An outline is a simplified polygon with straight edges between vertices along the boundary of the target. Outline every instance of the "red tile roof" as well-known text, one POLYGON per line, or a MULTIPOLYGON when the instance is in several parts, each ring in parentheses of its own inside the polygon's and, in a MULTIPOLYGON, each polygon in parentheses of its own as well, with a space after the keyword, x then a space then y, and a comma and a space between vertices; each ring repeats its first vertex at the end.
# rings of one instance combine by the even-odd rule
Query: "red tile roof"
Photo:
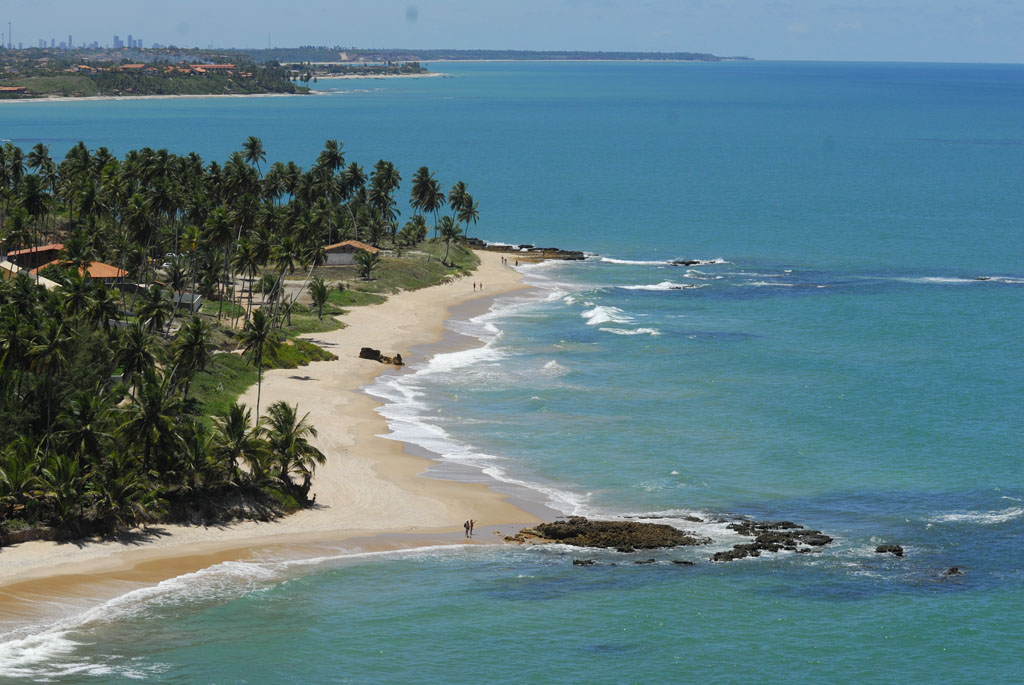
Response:
POLYGON ((56 251, 58 252, 64 249, 64 245, 60 242, 55 244, 47 244, 36 247, 23 248, 18 250, 14 250, 7 252, 8 256, 16 256, 27 255, 31 253, 39 253, 52 251, 56 251))
POLYGON ((348 240, 324 247, 325 252, 337 248, 344 246, 349 246, 353 247, 357 250, 364 250, 373 254, 378 253, 379 249, 370 245, 354 240, 348 240))
MULTIPOLYGON (((88 273, 89 277, 102 279, 123 278, 128 272, 117 267, 100 262, 92 261, 88 268, 88 273)), ((54 260, 32 270, 28 273, 35 274, 41 270, 51 266, 71 263, 66 260, 54 260)), ((82 270, 79 268, 79 274, 82 275, 82 270)))

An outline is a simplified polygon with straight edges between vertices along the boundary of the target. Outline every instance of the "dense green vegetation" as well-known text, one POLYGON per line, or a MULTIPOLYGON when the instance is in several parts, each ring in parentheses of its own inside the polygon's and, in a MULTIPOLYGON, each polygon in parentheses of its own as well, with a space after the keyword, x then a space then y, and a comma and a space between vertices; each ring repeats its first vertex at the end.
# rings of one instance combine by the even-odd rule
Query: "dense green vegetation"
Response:
POLYGON ((402 176, 392 163, 379 160, 370 172, 345 159, 341 142, 329 140, 308 170, 291 162, 267 164, 261 140, 251 137, 224 164, 147 148, 117 158, 104 148, 90 151, 80 142, 58 164, 43 143, 26 152, 9 142, 0 149, 0 234, 5 252, 62 242, 58 262, 40 271, 59 286, 49 291, 24 270, 0 283, 0 544, 19 528, 36 535, 64 537, 111 533, 154 521, 212 521, 240 517, 273 517, 307 504, 311 478, 323 455, 310 443, 316 430, 287 403, 260 404, 262 372, 268 368, 294 368, 332 355, 297 335, 343 326, 334 316, 348 307, 379 302, 383 294, 433 284, 472 270, 477 258, 459 244, 463 229, 478 220, 478 206, 460 181, 446 194, 427 166, 413 174, 409 197, 412 217, 399 227, 398 192, 402 176), (386 250, 380 255, 358 250, 357 265, 326 267, 324 247, 350 238, 386 250), (96 261, 118 268, 123 276, 110 284, 89 275, 96 261), (258 400, 252 409, 237 404, 238 396, 256 382, 258 400), (441 237, 427 241, 429 215, 441 237), (196 313, 190 307, 192 292, 204 298, 196 313))
POLYGON ((228 62, 225 55, 214 55, 215 63, 202 64, 202 54, 182 54, 177 51, 134 51, 133 56, 143 61, 132 63, 118 55, 86 50, 69 52, 37 49, 20 51, 0 51, 0 86, 27 88, 27 93, 3 93, 2 97, 15 98, 54 96, 96 96, 243 94, 270 93, 306 93, 308 89, 291 83, 292 72, 275 63, 256 64, 246 55, 236 54, 236 62, 228 62))

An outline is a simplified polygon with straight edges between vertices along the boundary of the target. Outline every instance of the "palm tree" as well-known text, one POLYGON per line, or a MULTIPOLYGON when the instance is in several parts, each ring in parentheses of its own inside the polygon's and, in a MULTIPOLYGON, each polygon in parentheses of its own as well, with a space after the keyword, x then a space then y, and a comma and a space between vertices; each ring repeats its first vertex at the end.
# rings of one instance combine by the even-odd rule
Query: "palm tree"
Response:
POLYGON ((373 269, 377 266, 380 261, 379 253, 363 250, 359 250, 354 253, 354 259, 358 266, 360 275, 364 279, 369 280, 373 269))
POLYGON ((277 460, 279 470, 278 477, 285 485, 294 486, 291 476, 293 473, 302 477, 300 491, 304 498, 308 495, 311 478, 316 466, 326 464, 326 456, 308 441, 318 435, 316 428, 308 420, 308 413, 299 419, 296 408, 283 401, 278 401, 269 406, 267 421, 267 437, 271 452, 277 460))
POLYGON ((210 362, 212 358, 211 328, 201 317, 193 316, 188 323, 183 326, 173 346, 174 373, 180 378, 186 378, 182 399, 187 399, 191 381, 195 373, 202 372, 210 362))
POLYGON ((114 360, 115 364, 120 367, 125 377, 134 379, 138 375, 156 366, 155 341, 149 329, 142 320, 138 320, 131 324, 120 338, 120 343, 115 351, 114 360))
POLYGON ((344 143, 334 139, 330 139, 325 142, 324 148, 318 157, 317 164, 328 169, 333 173, 345 165, 344 154, 342 150, 344 143))
POLYGON ((316 276, 310 282, 308 288, 312 299, 317 308, 318 315, 318 319, 322 320, 323 307, 329 296, 329 289, 322 277, 316 276))
POLYGON ((259 415, 263 362, 264 353, 268 348, 272 350, 276 342, 270 321, 267 318, 262 309, 257 309, 246 323, 240 339, 245 353, 249 355, 249 363, 255 361, 258 371, 258 388, 256 408, 257 415, 259 415))
POLYGON ((133 377, 136 393, 124 410, 127 419, 119 426, 119 434, 142 449, 144 471, 148 471, 153 462, 154 448, 159 459, 158 470, 162 473, 166 473, 174 452, 174 445, 178 440, 176 420, 182 415, 182 399, 175 393, 169 376, 162 376, 152 367, 133 377))
POLYGON ((267 443, 260 437, 263 431, 261 422, 253 428, 251 411, 243 405, 234 402, 229 408, 227 412, 214 418, 217 437, 213 454, 219 458, 232 473, 232 479, 237 483, 240 479, 239 464, 246 463, 249 477, 253 483, 260 484, 268 478, 267 458, 269 454, 267 443))
POLYGON ((457 214, 464 205, 464 201, 467 194, 466 184, 461 181, 454 184, 448 195, 448 201, 453 213, 457 214))
POLYGON ((154 284, 146 291, 143 299, 138 308, 137 314, 139 319, 147 323, 149 330, 156 332, 162 332, 165 326, 171 318, 173 313, 173 306, 170 299, 166 297, 164 289, 158 284, 154 284))
POLYGON ((57 434, 66 449, 78 458, 80 464, 87 458, 99 460, 103 455, 105 442, 111 438, 109 431, 113 399, 101 384, 89 390, 79 390, 66 404, 66 411, 59 415, 56 422, 60 429, 57 434))
POLYGON ((466 223, 467 229, 470 223, 476 224, 479 219, 479 210, 478 203, 475 202, 470 194, 466 193, 463 200, 463 205, 459 210, 457 216, 457 220, 466 223))
POLYGON ((243 144, 243 158, 246 163, 256 166, 258 171, 260 163, 266 161, 266 155, 264 151, 261 139, 254 136, 249 136, 243 144))
POLYGON ((440 224, 441 237, 445 240, 446 248, 445 256, 442 261, 447 264, 451 241, 459 238, 461 234, 461 230, 452 218, 448 215, 441 217, 440 224))
POLYGON ((118 302, 107 287, 101 283, 97 283, 93 290, 93 294, 91 300, 91 306, 87 314, 90 321, 94 324, 99 326, 105 331, 109 331, 110 327, 110 322, 117 319, 118 315, 118 302))
POLYGON ((74 338, 72 334, 65 332, 64 324, 54 319, 49 319, 40 331, 36 340, 29 348, 29 352, 32 368, 38 372, 44 373, 46 377, 47 401, 47 420, 46 429, 49 434, 52 422, 53 377, 69 365, 74 338))
POLYGON ((77 528, 76 524, 82 519, 81 513, 87 502, 86 482, 77 460, 67 455, 57 455, 48 461, 47 466, 43 468, 39 477, 35 497, 43 501, 45 507, 49 512, 49 521, 53 526, 77 528))

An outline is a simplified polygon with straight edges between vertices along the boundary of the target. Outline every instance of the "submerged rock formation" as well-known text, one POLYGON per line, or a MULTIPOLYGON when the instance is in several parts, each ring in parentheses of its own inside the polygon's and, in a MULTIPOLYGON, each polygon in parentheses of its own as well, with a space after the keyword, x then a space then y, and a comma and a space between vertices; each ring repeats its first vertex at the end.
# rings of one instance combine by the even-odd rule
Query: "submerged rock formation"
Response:
POLYGON ((749 557, 758 557, 763 552, 778 552, 784 550, 804 553, 811 552, 813 547, 821 547, 832 542, 833 538, 817 530, 810 530, 790 521, 775 521, 759 522, 751 520, 742 520, 726 526, 743 536, 754 537, 754 542, 734 545, 732 549, 718 552, 712 556, 712 561, 726 562, 749 557))
POLYGON ((889 553, 897 557, 902 557, 904 553, 903 548, 899 545, 887 544, 877 546, 875 550, 876 553, 889 553))
POLYGON ((632 552, 638 549, 648 549, 709 544, 711 539, 664 524, 627 521, 609 521, 589 520, 583 517, 572 517, 567 520, 539 524, 534 527, 521 530, 517 535, 506 537, 506 541, 523 542, 529 540, 539 542, 554 542, 583 547, 613 548, 621 552, 632 552))
POLYGON ((398 366, 403 366, 404 362, 401 355, 397 354, 393 357, 391 357, 384 355, 378 350, 368 347, 364 347, 360 349, 359 358, 372 360, 387 364, 392 364, 398 366))

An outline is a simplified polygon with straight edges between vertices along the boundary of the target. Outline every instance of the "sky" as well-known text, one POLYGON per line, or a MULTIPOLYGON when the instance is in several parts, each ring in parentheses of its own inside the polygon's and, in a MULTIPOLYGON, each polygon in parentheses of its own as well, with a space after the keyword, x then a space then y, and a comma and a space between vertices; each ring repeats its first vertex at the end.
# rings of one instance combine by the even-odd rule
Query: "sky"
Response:
POLYGON ((697 52, 771 60, 1002 62, 1024 63, 1024 0, 300 0, 291 3, 278 0, 89 0, 5 0, 0 6, 0 25, 5 33, 11 21, 14 44, 36 45, 39 38, 65 40, 70 33, 76 45, 95 41, 108 46, 114 36, 141 38, 147 48, 154 42, 193 47, 254 47, 319 45, 355 47, 697 52))

